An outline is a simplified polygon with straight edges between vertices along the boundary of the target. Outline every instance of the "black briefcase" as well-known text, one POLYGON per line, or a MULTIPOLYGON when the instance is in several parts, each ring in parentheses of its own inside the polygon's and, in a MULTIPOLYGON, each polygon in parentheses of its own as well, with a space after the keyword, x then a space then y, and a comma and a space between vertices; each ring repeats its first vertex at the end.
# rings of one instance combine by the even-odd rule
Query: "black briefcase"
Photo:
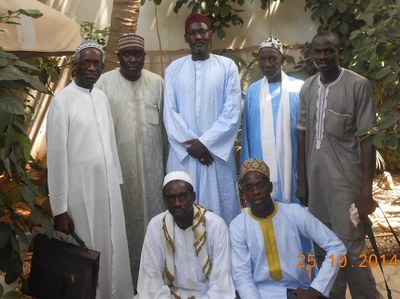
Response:
POLYGON ((100 256, 100 252, 88 249, 76 234, 72 236, 77 240, 81 247, 55 239, 49 239, 46 235, 38 234, 33 241, 34 246, 33 251, 30 275, 28 279, 28 295, 32 296, 38 299, 95 299, 98 276, 100 256))

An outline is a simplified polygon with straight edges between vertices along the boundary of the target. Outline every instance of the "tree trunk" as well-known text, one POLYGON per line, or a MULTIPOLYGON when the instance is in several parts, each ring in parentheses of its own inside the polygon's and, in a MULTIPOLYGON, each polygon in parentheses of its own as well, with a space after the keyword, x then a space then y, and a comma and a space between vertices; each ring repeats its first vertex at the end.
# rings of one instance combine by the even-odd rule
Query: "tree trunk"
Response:
POLYGON ((137 22, 139 14, 140 6, 140 0, 113 0, 113 8, 111 16, 110 32, 106 50, 105 61, 105 67, 104 72, 116 68, 118 65, 118 60, 116 54, 118 50, 118 39, 122 34, 131 33, 135 33, 137 28, 137 22))

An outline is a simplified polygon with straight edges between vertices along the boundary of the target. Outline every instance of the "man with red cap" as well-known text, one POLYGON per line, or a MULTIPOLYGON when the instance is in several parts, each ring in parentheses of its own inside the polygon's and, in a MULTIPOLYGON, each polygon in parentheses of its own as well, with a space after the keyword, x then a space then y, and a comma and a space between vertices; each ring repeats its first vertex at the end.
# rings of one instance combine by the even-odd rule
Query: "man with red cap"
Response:
POLYGON ((170 144, 170 150, 167 165, 167 172, 180 170, 189 173, 193 180, 193 185, 198 196, 198 202, 204 206, 211 209, 225 220, 227 224, 241 211, 236 189, 236 168, 233 148, 240 122, 241 110, 241 92, 238 69, 232 60, 222 56, 215 55, 210 53, 209 45, 212 37, 211 22, 209 18, 204 15, 195 13, 186 18, 184 37, 191 50, 191 54, 173 61, 166 70, 165 77, 164 104, 164 122, 170 144))

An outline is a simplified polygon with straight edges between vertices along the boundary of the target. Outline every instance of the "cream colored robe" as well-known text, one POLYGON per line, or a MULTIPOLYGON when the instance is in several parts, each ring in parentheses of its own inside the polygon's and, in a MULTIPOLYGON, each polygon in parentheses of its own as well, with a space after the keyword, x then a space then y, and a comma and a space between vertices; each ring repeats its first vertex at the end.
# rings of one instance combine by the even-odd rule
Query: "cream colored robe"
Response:
POLYGON ((126 223, 132 276, 135 287, 138 275, 141 250, 147 225, 151 218, 164 210, 162 195, 162 185, 164 176, 163 141, 167 139, 163 133, 162 110, 163 81, 161 77, 144 69, 140 79, 134 82, 126 80, 117 69, 108 72, 102 75, 96 86, 105 92, 108 97, 113 118, 118 151, 124 183, 121 187, 126 223))

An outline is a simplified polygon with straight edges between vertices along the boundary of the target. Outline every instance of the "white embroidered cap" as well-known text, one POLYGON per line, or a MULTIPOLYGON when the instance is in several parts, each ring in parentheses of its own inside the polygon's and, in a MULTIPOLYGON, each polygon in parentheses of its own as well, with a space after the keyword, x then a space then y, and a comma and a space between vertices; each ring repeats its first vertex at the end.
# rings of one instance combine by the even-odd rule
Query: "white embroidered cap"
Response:
POLYGON ((193 186, 192 180, 190 176, 186 172, 182 171, 175 171, 168 173, 164 178, 163 187, 164 187, 170 182, 176 180, 181 180, 186 182, 193 186))

